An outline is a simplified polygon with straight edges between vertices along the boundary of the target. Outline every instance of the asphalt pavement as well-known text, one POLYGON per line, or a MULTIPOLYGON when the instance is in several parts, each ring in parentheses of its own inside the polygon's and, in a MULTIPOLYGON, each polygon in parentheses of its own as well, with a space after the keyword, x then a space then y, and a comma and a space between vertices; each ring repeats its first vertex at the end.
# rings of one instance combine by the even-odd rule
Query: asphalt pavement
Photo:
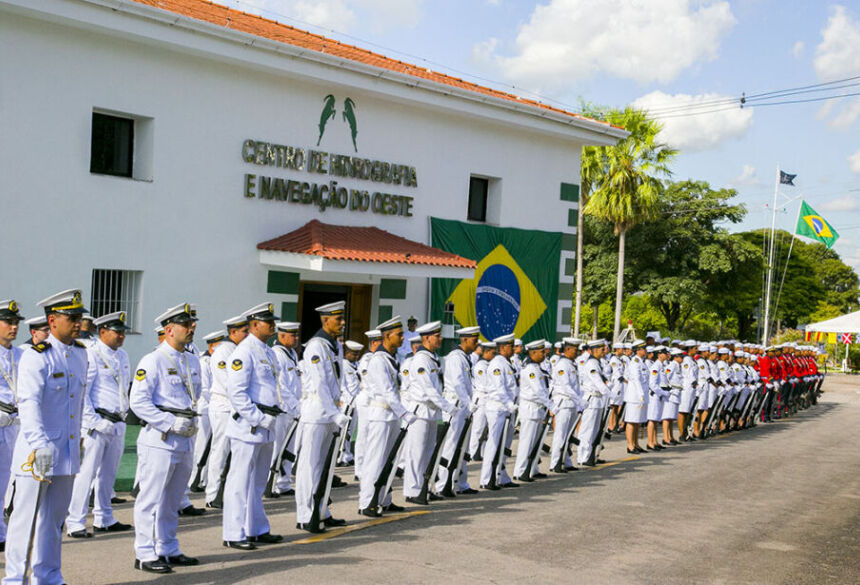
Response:
MULTIPOLYGON (((333 490, 333 514, 347 519, 350 525, 316 537, 295 529, 295 503, 286 498, 265 501, 273 532, 283 533, 286 542, 246 552, 221 547, 221 513, 211 511, 199 518, 181 518, 179 536, 183 553, 200 558, 201 565, 161 576, 133 570, 133 533, 99 535, 87 540, 64 539, 63 574, 69 585, 80 584, 321 584, 502 584, 591 583, 844 585, 860 582, 860 443, 851 438, 860 430, 860 378, 834 374, 828 378, 819 404, 790 418, 655 453, 628 456, 622 437, 609 441, 603 455, 607 462, 599 467, 551 477, 514 489, 458 497, 425 507, 407 506, 407 512, 372 520, 357 515, 357 486, 350 468, 337 470, 350 486, 333 490)), ((117 519, 131 523, 133 502, 117 506, 117 519)), ((477 464, 470 465, 470 476, 476 484, 477 464)), ((402 494, 395 491, 395 502, 403 504, 402 494)), ((201 497, 194 495, 194 505, 203 506, 201 497)))

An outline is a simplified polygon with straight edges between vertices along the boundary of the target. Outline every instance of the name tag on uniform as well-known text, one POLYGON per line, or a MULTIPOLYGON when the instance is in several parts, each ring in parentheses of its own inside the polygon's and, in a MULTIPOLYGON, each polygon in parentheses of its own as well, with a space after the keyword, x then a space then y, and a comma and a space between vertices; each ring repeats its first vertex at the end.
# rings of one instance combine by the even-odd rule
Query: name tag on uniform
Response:
POLYGON ((53 374, 52 377, 56 379, 57 378, 61 378, 65 376, 64 372, 57 372, 53 374))
POLYGON ((168 368, 167 371, 168 375, 178 375, 178 373, 176 369, 174 368, 168 368))

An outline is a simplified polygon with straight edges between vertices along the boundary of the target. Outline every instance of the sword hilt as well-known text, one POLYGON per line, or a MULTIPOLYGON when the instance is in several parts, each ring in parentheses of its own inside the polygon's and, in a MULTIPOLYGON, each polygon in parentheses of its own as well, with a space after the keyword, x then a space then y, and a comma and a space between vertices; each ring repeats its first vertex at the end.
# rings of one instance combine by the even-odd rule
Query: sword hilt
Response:
POLYGON ((43 477, 37 474, 35 470, 35 462, 36 452, 34 449, 28 457, 27 461, 20 466, 22 471, 31 473, 34 479, 40 482, 44 482, 50 484, 51 480, 47 477, 43 477))

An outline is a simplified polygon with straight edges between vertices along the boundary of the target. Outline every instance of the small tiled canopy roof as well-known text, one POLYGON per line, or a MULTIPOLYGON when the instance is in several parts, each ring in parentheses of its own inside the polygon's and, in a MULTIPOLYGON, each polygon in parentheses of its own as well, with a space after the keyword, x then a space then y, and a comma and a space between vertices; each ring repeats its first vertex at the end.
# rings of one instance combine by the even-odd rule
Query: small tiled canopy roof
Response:
POLYGON ((342 226, 323 223, 317 220, 312 220, 299 229, 270 240, 258 244, 257 249, 312 255, 331 260, 393 263, 475 269, 476 265, 475 261, 401 237, 375 227, 342 226))

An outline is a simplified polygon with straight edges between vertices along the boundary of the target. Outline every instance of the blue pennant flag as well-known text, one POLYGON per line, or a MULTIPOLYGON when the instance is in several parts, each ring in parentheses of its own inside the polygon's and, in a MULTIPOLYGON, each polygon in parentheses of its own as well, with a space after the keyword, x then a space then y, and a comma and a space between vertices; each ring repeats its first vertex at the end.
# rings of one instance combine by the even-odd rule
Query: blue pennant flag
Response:
POLYGON ((782 184, 794 186, 793 181, 797 175, 795 174, 790 174, 780 171, 779 181, 781 185, 782 184))

